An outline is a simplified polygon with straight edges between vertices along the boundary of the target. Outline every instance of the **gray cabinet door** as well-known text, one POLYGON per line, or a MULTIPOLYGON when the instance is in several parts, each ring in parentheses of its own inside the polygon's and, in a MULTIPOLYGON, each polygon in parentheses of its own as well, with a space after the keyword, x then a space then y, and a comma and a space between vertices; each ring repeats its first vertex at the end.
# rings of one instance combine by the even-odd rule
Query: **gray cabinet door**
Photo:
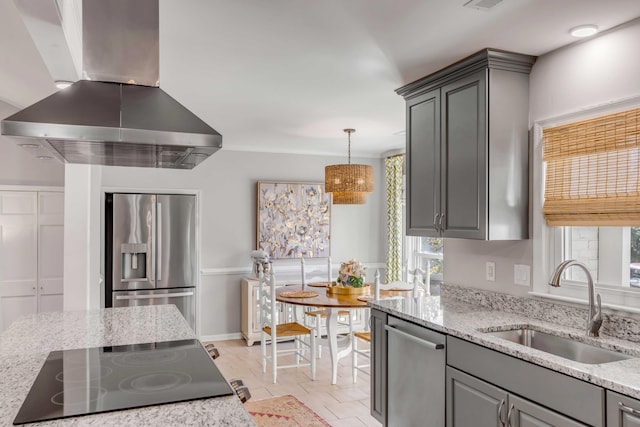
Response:
POLYGON ((407 102, 407 157, 407 219, 406 223, 407 235, 435 237, 440 233, 436 228, 436 216, 440 211, 440 90, 436 89, 415 98, 407 102))
POLYGON ((387 333, 384 327, 387 323, 387 314, 377 310, 371 310, 371 317, 370 322, 372 337, 371 347, 372 367, 370 370, 371 375, 370 382, 370 411, 372 416, 386 426, 387 373, 387 333))
POLYGON ((532 402, 513 395, 509 395, 509 399, 510 417, 507 424, 512 427, 586 427, 586 425, 578 422, 556 412, 554 412, 532 402))
POLYGON ((447 366, 446 379, 446 427, 489 427, 493 426, 500 427, 504 425, 501 419, 506 421, 508 393, 503 390, 453 368, 447 366))
POLYGON ((608 390, 606 394, 607 420, 606 427, 640 427, 640 401, 631 398, 608 390))
POLYGON ((487 168, 486 129, 487 70, 483 70, 444 86, 441 88, 442 106, 441 118, 442 124, 442 166, 443 188, 441 214, 443 218, 444 237, 486 239, 487 168))

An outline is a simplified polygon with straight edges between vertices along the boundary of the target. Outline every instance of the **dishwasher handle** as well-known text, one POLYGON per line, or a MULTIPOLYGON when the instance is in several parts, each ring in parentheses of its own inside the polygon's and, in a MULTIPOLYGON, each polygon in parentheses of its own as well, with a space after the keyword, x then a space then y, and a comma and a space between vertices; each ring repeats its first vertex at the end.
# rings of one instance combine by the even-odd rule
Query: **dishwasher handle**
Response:
POLYGON ((394 327, 389 325, 384 325, 386 331, 396 333, 405 338, 413 341, 429 349, 434 350, 441 350, 445 348, 445 344, 437 344, 427 340, 423 339, 402 331, 394 327))

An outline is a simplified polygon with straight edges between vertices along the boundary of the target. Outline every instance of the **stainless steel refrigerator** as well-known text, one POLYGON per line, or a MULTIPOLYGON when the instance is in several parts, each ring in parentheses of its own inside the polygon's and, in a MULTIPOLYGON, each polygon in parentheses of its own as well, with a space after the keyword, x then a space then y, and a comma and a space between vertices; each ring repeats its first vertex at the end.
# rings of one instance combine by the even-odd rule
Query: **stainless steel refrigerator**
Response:
POLYGON ((114 307, 175 304, 195 332, 197 261, 195 235, 195 195, 139 194, 107 193, 105 203, 105 307, 114 307))

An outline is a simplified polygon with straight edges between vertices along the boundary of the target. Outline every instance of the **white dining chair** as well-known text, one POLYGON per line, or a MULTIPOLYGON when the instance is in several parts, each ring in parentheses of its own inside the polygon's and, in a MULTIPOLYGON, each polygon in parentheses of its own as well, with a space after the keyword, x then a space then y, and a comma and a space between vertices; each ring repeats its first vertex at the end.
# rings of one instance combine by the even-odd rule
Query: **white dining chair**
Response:
POLYGON ((278 322, 278 312, 276 298, 276 281, 273 266, 266 274, 259 265, 259 300, 261 329, 261 354, 263 373, 266 372, 267 363, 270 362, 274 384, 277 382, 277 369, 310 366, 312 381, 316 376, 316 355, 315 330, 297 322, 278 322), (287 354, 295 355, 295 363, 287 365, 278 364, 278 357, 287 354), (294 348, 288 348, 278 349, 280 344, 277 340, 294 338, 294 348), (271 353, 267 354, 267 339, 270 339, 271 353), (300 363, 301 359, 308 363, 300 363))
MULTIPOLYGON (((370 346, 371 340, 371 333, 369 327, 370 313, 370 309, 365 309, 365 316, 367 329, 363 331, 355 331, 351 328, 352 358, 352 377, 354 385, 357 381, 357 372, 363 372, 370 376, 370 368, 371 350, 370 346), (367 343, 366 348, 359 348, 359 341, 363 341, 367 343), (367 363, 361 364, 359 358, 365 358, 367 363)), ((380 282, 380 272, 377 270, 374 276, 373 291, 374 298, 379 300, 380 282)))
MULTIPOLYGON (((332 282, 331 265, 331 258, 329 257, 325 266, 317 263, 308 263, 305 258, 301 258, 301 269, 302 289, 306 290, 310 283, 319 282, 332 282)), ((304 311, 304 324, 315 331, 317 349, 316 353, 318 358, 321 358, 322 350, 322 346, 319 339, 326 334, 326 319, 328 315, 328 309, 318 309, 310 308, 304 311)), ((340 310, 338 324, 345 325, 349 328, 349 333, 351 333, 352 325, 351 310, 340 310)))

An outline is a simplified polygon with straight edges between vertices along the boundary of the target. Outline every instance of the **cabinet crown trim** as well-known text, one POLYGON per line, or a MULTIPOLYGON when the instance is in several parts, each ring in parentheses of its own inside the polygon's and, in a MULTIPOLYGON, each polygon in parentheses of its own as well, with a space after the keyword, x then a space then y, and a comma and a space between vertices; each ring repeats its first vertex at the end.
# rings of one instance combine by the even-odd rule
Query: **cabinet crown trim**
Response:
POLYGON ((432 89, 443 85, 452 80, 458 79, 467 74, 483 69, 496 69, 529 74, 530 71, 537 58, 536 56, 527 55, 490 48, 486 48, 478 52, 420 79, 399 88, 394 92, 408 100, 432 89))

